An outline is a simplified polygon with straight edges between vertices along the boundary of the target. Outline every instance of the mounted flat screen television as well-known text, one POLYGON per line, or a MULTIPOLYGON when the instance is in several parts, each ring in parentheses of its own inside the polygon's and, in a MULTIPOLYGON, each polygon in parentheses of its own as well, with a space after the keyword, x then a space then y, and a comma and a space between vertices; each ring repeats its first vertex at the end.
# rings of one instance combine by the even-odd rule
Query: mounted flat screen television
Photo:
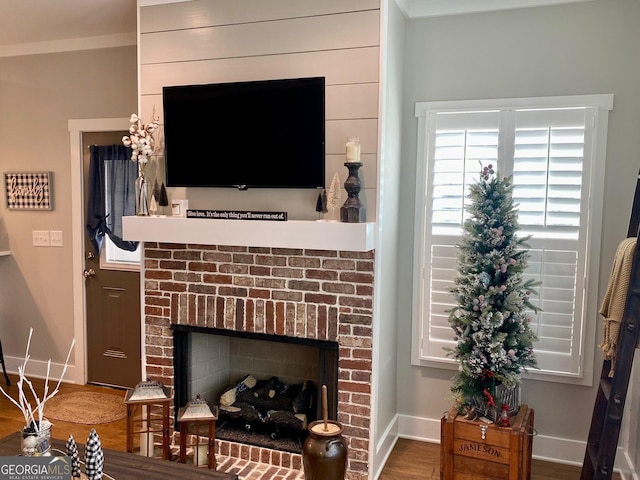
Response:
POLYGON ((325 81, 323 77, 164 87, 163 94, 165 150, 167 187, 231 187, 243 190, 250 188, 322 188, 325 182, 325 81))

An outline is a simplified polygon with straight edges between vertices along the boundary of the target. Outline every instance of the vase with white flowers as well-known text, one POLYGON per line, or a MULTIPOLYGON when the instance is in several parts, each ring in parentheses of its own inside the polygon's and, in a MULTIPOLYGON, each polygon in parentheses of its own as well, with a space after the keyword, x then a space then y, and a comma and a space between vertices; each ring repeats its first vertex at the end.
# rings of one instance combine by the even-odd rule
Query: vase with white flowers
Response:
POLYGON ((33 329, 31 328, 29 333, 24 360, 18 368, 19 379, 17 383, 18 396, 17 400, 12 397, 0 386, 0 391, 9 400, 21 410, 25 421, 25 425, 21 432, 22 436, 22 455, 31 456, 50 455, 51 428, 52 424, 44 415, 45 403, 57 394, 62 380, 66 372, 71 354, 75 344, 75 338, 72 340, 60 378, 52 391, 49 390, 49 381, 51 365, 51 359, 48 360, 46 376, 44 382, 44 388, 41 399, 37 394, 32 382, 25 375, 27 364, 30 358, 29 352, 33 329), (33 401, 28 400, 30 395, 33 401), (34 406, 31 401, 35 402, 34 406))
POLYGON ((125 146, 131 147, 132 151, 131 160, 138 163, 138 177, 135 184, 136 194, 136 215, 146 216, 149 215, 149 205, 147 187, 147 181, 145 175, 145 169, 148 162, 155 149, 155 142, 153 134, 158 128, 158 120, 153 112, 151 121, 147 124, 142 124, 139 116, 135 113, 131 115, 130 122, 129 135, 123 136, 122 141, 125 146))

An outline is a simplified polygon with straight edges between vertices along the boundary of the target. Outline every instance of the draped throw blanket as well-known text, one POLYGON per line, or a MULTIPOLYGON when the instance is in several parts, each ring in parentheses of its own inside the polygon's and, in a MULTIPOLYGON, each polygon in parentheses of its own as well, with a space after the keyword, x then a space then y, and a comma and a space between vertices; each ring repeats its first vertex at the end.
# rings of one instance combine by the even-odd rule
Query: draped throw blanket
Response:
POLYGON ((135 182, 138 172, 138 166, 136 162, 131 161, 131 149, 122 145, 115 145, 103 146, 91 145, 90 150, 89 183, 87 217, 86 227, 96 255, 100 252, 105 235, 107 235, 116 246, 127 251, 135 251, 139 243, 122 240, 122 216, 129 215, 135 215, 135 182))
POLYGON ((604 334, 603 341, 600 346, 606 359, 611 361, 609 377, 613 377, 614 373, 618 338, 624 314, 627 295, 631 274, 634 253, 636 246, 636 237, 631 237, 622 241, 619 245, 615 255, 609 282, 599 313, 604 317, 604 334))

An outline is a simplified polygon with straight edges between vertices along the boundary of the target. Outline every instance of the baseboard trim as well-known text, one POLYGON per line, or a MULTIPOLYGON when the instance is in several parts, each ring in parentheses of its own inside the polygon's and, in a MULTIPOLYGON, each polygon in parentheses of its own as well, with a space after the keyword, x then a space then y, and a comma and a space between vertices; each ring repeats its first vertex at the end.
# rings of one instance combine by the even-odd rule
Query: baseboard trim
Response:
MULTIPOLYGON (((630 456, 628 451, 624 451, 624 449, 622 454, 620 454, 620 448, 619 447, 618 452, 620 458, 620 462, 616 462, 616 468, 620 467, 619 468, 619 472, 622 480, 640 480, 639 476, 635 469, 634 463, 630 456)), ((616 459, 618 461, 618 454, 616 459)))
MULTIPOLYGON (((26 371, 26 376, 30 378, 38 378, 45 379, 47 374, 48 362, 39 360, 29 359, 26 371)), ((24 363, 24 358, 5 356, 5 364, 7 372, 17 375, 18 373, 18 367, 24 363)), ((51 362, 49 378, 53 381, 60 379, 64 368, 64 364, 51 362)), ((68 365, 67 370, 64 376, 64 381, 67 383, 77 383, 73 380, 75 377, 75 365, 68 365)))
POLYGON ((390 422, 375 447, 375 452, 373 458, 374 460, 372 464, 373 475, 372 479, 378 479, 399 437, 398 434, 398 415, 396 414, 390 422))
POLYGON ((398 433, 399 437, 404 438, 434 443, 440 443, 440 420, 431 419, 406 415, 398 415, 398 433))

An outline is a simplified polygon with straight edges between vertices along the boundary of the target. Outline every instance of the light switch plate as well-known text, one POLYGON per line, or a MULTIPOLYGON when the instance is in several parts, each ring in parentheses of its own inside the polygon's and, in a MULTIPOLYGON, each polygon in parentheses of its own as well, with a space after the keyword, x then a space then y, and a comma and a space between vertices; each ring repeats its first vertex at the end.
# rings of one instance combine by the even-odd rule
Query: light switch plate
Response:
POLYGON ((48 233, 50 233, 50 245, 54 247, 62 247, 63 245, 63 232, 61 231, 56 231, 52 230, 48 233))
POLYGON ((49 231, 34 231, 36 230, 32 231, 33 242, 33 246, 49 246, 50 244, 50 238, 49 231))

